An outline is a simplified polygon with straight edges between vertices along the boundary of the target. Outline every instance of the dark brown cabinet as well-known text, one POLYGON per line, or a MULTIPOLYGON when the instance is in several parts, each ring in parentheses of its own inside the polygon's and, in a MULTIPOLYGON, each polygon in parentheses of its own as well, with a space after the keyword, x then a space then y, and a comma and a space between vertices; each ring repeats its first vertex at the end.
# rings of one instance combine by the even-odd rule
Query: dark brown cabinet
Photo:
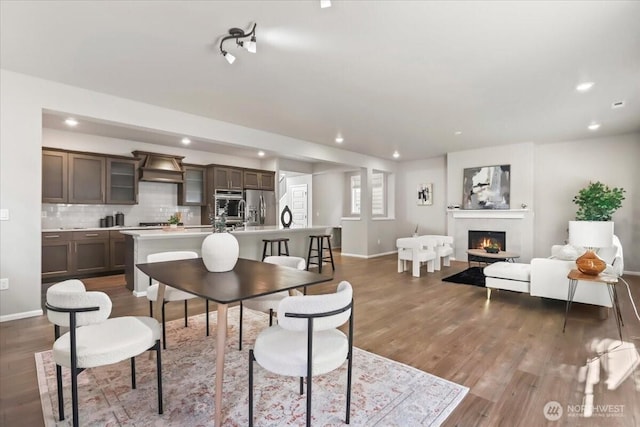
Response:
POLYGON ((101 156, 69 152, 68 155, 68 168, 69 173, 68 202, 71 203, 94 204, 101 204, 105 202, 105 158, 101 156))
POLYGON ((73 269, 71 233, 65 232, 46 232, 42 234, 42 278, 57 277, 72 274, 73 269))
POLYGON ((213 168, 214 180, 214 189, 243 190, 243 170, 241 169, 215 166, 213 168))
POLYGON ((266 171, 244 170, 244 188, 247 189, 274 190, 275 186, 274 182, 275 176, 275 172, 266 171))
POLYGON ((110 255, 109 270, 121 270, 125 268, 125 255, 126 251, 125 246, 125 235, 124 235, 118 231, 109 231, 109 238, 110 248, 109 253, 110 255))
POLYGON ((106 158, 106 204, 137 204, 138 200, 138 187, 137 160, 130 159, 106 158))
POLYGON ((206 180, 206 168, 201 166, 182 164, 185 171, 184 178, 184 183, 178 185, 178 204, 188 206, 202 206, 206 205, 206 193, 207 189, 206 180))
POLYGON ((42 202, 47 203, 67 203, 68 199, 68 157, 66 152, 49 150, 42 150, 42 202))
POLYGON ((80 274, 103 272, 109 269, 109 231, 84 231, 82 232, 73 232, 73 242, 74 246, 73 250, 74 268, 75 273, 80 274))

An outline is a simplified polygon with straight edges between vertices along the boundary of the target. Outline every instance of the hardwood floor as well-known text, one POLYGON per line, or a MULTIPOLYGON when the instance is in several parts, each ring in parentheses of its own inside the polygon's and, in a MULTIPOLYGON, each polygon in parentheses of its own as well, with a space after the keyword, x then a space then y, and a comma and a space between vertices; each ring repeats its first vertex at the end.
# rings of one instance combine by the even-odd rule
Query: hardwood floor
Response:
MULTIPOLYGON (((340 280, 351 281, 355 294, 355 321, 354 344, 361 348, 407 364, 470 388, 469 394, 446 421, 445 426, 640 426, 640 369, 615 390, 607 390, 604 384, 607 375, 602 371, 601 382, 594 387, 594 403, 601 406, 608 412, 588 419, 569 415, 568 410, 582 404, 585 384, 578 381, 578 370, 594 353, 587 348, 594 338, 617 338, 617 330, 613 316, 602 320, 597 307, 575 304, 570 312, 566 333, 561 333, 565 305, 560 301, 550 301, 507 291, 493 292, 491 301, 487 301, 485 288, 441 282, 442 278, 468 268, 466 263, 456 262, 440 271, 414 278, 408 273, 396 273, 396 257, 392 255, 368 260, 340 256, 336 251, 337 269, 331 284, 312 287, 313 293, 332 291, 340 280), (559 421, 547 421, 542 410, 548 401, 558 401, 565 412, 559 421)), ((53 326, 43 317, 0 323, 0 426, 37 426, 43 424, 33 353, 50 349, 53 342, 53 326)), ((105 290, 113 301, 113 316, 149 314, 147 298, 135 298, 124 286, 124 277, 120 275, 85 280, 88 288, 105 290)), ((639 345, 640 322, 635 318, 626 287, 621 283, 619 294, 624 322, 623 338, 639 345)), ((637 303, 640 298, 640 276, 626 276, 637 303)), ((168 304, 166 310, 169 320, 182 317, 182 304, 168 304)), ((189 304, 190 315, 204 312, 204 303, 193 299, 189 304)), ((330 267, 323 272, 330 274, 330 267)))

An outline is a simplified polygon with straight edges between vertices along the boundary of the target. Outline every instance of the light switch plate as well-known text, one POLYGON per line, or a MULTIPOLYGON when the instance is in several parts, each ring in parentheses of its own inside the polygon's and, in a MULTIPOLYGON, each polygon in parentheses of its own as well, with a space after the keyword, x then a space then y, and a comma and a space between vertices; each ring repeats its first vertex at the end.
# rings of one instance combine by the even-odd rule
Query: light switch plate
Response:
POLYGON ((4 221, 8 221, 9 219, 9 210, 7 209, 0 209, 0 220, 4 221))
POLYGON ((0 290, 8 290, 9 288, 9 279, 7 278, 3 278, 1 279, 0 280, 0 290))

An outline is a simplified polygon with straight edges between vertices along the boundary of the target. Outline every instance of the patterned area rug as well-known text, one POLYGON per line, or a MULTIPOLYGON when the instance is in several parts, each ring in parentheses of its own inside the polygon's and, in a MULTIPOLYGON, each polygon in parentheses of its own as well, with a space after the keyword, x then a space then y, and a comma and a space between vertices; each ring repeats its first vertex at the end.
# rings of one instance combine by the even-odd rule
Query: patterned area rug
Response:
MULTIPOLYGON (((216 312, 210 314, 212 336, 205 337, 205 314, 189 317, 189 327, 183 328, 183 319, 167 323, 168 349, 162 352, 164 415, 157 414, 155 356, 150 359, 146 354, 136 359, 137 390, 130 389, 130 365, 128 361, 108 366, 89 369, 79 374, 80 422, 83 426, 198 426, 213 425, 215 382, 215 329, 216 312)), ((468 392, 467 388, 408 366, 354 347, 351 426, 436 426, 441 424, 468 392)), ((267 315, 245 309, 243 350, 238 352, 238 308, 229 309, 229 328, 225 361, 224 426, 248 426, 248 351, 259 331, 268 325, 267 315)), ((274 375, 255 364, 254 384, 255 402, 254 414, 256 426, 296 426, 305 424, 306 396, 299 396, 299 379, 274 375)), ((331 373, 313 378, 313 425, 332 426, 344 425, 346 382, 346 362, 343 367, 331 373)), ((58 422, 55 368, 51 351, 35 354, 44 421, 47 426, 71 426, 71 400, 69 370, 63 368, 66 421, 58 422)))

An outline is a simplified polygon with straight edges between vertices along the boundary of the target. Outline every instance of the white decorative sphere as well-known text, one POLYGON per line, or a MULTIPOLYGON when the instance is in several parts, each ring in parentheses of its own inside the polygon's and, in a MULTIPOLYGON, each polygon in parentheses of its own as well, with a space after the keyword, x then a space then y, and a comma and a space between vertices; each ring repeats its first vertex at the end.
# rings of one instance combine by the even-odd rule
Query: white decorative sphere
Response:
POLYGON ((224 232, 225 233, 213 233, 205 238, 202 245, 201 252, 203 261, 208 271, 213 272, 224 272, 231 271, 234 267, 238 259, 239 253, 239 245, 237 240, 232 234, 224 232))

